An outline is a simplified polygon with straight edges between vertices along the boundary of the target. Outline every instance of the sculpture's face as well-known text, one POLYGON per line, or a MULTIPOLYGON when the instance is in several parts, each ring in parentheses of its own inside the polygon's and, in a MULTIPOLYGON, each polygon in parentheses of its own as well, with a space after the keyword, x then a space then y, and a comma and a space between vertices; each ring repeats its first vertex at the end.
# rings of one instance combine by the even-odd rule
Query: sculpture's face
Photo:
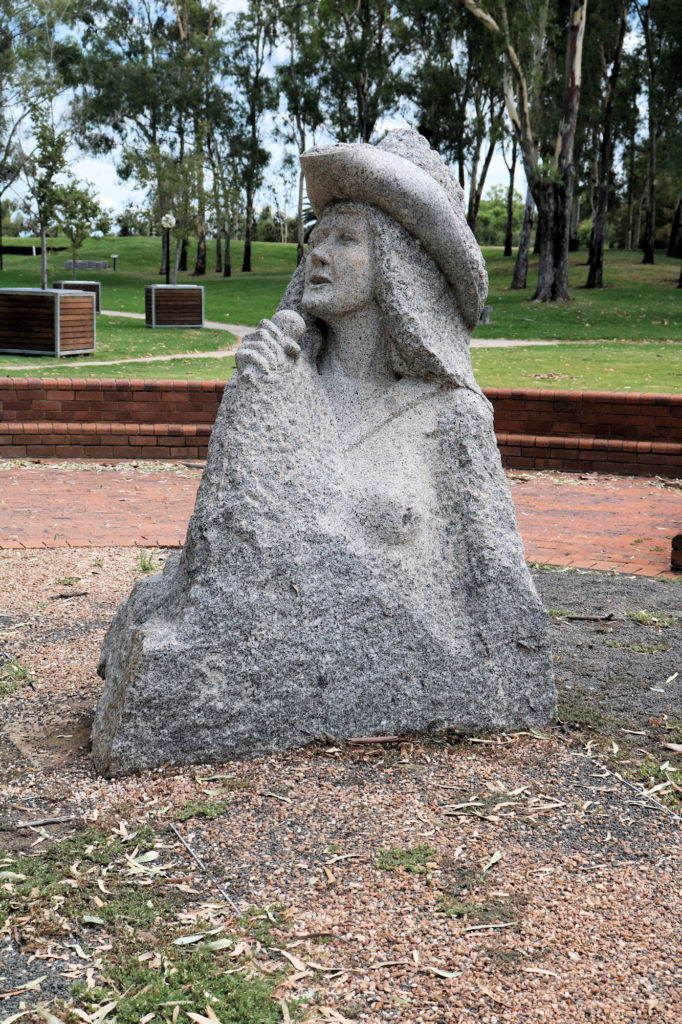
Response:
POLYGON ((374 282, 372 243, 369 226, 363 217, 356 212, 337 209, 324 214, 310 236, 305 265, 305 281, 302 303, 306 311, 324 320, 348 314, 364 307, 373 298, 374 282))

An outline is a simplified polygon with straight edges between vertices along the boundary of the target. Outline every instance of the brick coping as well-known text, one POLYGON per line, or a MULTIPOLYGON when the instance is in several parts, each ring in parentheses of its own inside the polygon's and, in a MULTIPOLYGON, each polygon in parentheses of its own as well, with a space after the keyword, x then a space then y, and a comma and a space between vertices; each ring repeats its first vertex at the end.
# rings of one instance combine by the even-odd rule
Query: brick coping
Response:
MULTIPOLYGON (((206 380, 198 381, 170 379, 102 378, 50 378, 46 377, 24 378, 0 377, 0 389, 6 388, 18 391, 32 389, 115 391, 122 390, 143 390, 152 391, 165 390, 195 392, 214 392, 224 388, 227 382, 219 380, 206 380)), ((682 394, 651 392, 568 391, 564 390, 531 388, 505 388, 485 387, 483 392, 490 400, 517 399, 524 400, 586 402, 614 402, 639 405, 656 404, 682 405, 682 394)))

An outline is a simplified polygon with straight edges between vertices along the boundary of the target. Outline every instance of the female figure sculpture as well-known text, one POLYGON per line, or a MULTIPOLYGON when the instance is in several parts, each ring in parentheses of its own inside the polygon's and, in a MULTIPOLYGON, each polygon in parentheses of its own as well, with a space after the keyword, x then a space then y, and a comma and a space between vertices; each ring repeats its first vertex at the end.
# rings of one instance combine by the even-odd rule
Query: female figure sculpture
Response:
POLYGON ((483 259, 463 217, 459 186, 438 156, 414 132, 394 132, 379 147, 338 145, 313 150, 301 157, 311 201, 319 217, 306 254, 272 320, 264 320, 237 352, 237 373, 226 389, 183 553, 169 560, 162 576, 139 583, 114 620, 103 649, 100 670, 107 680, 93 729, 93 754, 100 769, 111 774, 165 762, 205 761, 300 745, 323 735, 517 727, 545 722, 553 713, 555 702, 546 618, 528 572, 493 432, 492 411, 472 375, 468 344, 486 294, 483 259))

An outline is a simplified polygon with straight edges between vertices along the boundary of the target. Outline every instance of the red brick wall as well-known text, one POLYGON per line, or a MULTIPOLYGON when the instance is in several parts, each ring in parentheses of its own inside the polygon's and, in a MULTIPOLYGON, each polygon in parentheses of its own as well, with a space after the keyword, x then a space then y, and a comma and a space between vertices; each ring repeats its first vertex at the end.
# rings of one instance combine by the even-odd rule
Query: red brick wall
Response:
MULTIPOLYGON (((96 380, 0 379, 0 455, 9 457, 190 458, 203 458, 225 384, 218 382, 96 380)), ((505 464, 519 468, 554 469, 682 476, 682 396, 536 390, 485 389, 494 406, 497 437, 505 464)))

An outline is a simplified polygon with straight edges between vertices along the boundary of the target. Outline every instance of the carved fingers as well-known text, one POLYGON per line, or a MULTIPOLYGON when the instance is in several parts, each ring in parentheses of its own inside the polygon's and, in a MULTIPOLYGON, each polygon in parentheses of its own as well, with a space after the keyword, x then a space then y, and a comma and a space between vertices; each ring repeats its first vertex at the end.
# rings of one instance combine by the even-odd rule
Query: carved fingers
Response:
POLYGON ((290 369, 298 359, 301 349, 298 342, 305 330, 305 321, 294 311, 284 310, 275 314, 272 320, 264 319, 252 334, 246 335, 234 358, 241 378, 247 380, 254 380, 280 369, 290 369))

